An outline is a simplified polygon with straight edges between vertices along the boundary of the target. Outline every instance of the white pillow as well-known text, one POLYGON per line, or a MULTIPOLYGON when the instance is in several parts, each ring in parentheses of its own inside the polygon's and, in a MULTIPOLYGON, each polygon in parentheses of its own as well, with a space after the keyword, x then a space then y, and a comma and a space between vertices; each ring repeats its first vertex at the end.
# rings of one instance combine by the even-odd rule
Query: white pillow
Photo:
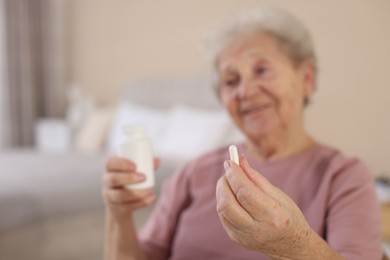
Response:
POLYGON ((87 116, 85 121, 75 135, 74 146, 76 150, 86 152, 98 152, 102 150, 103 146, 114 112, 113 108, 109 107, 110 108, 96 108, 87 116))
POLYGON ((168 115, 167 111, 155 109, 139 105, 132 104, 124 101, 118 107, 115 118, 113 123, 108 137, 107 146, 108 152, 112 154, 117 154, 117 150, 121 141, 122 141, 123 135, 122 129, 124 125, 131 124, 143 124, 147 126, 148 131, 148 135, 151 139, 154 146, 158 146, 160 140, 161 142, 165 129, 166 122, 168 115))
POLYGON ((186 160, 191 159, 205 152, 218 147, 227 135, 232 125, 229 118, 224 110, 202 110, 181 106, 173 108, 169 117, 168 122, 163 139, 155 149, 156 153, 163 158, 170 158, 176 160, 186 160))

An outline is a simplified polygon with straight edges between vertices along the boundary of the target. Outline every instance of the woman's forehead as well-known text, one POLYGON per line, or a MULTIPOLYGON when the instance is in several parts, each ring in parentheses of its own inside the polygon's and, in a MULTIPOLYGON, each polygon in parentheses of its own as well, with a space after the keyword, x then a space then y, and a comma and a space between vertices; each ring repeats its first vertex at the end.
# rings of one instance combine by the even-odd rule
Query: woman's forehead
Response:
POLYGON ((220 71, 226 71, 228 72, 234 70, 234 69, 239 62, 252 63, 256 62, 260 60, 265 60, 266 56, 267 55, 263 52, 265 51, 254 50, 249 51, 251 52, 247 52, 240 55, 240 54, 229 56, 231 55, 221 56, 221 58, 218 66, 220 71))
POLYGON ((251 37, 243 37, 237 40, 232 42, 223 49, 220 54, 217 65, 220 71, 228 69, 238 62, 256 62, 259 60, 266 60, 271 58, 274 60, 279 58, 276 57, 283 55, 278 43, 272 36, 261 34, 263 35, 259 35, 251 37))

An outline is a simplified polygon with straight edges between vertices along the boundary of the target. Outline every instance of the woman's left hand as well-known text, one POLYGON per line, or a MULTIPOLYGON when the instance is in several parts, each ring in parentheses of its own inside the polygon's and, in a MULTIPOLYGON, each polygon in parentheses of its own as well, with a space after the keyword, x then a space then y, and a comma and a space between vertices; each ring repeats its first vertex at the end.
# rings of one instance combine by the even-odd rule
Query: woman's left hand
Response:
POLYGON ((216 190, 217 204, 217 211, 222 224, 229 237, 245 248, 263 253, 271 257, 284 257, 301 254, 304 250, 305 244, 312 231, 298 207, 290 197, 274 186, 264 177, 258 172, 250 167, 246 159, 240 155, 240 166, 230 161, 225 161, 225 175, 219 179, 216 190))

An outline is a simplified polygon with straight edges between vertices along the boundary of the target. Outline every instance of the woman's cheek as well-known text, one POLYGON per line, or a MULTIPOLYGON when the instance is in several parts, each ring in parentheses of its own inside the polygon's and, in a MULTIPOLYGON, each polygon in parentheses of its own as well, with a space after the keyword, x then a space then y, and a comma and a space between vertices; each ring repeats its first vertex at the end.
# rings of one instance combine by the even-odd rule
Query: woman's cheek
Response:
POLYGON ((224 107, 229 114, 234 120, 235 121, 237 121, 239 116, 238 115, 238 105, 236 99, 231 95, 222 93, 220 97, 221 97, 221 100, 224 107))

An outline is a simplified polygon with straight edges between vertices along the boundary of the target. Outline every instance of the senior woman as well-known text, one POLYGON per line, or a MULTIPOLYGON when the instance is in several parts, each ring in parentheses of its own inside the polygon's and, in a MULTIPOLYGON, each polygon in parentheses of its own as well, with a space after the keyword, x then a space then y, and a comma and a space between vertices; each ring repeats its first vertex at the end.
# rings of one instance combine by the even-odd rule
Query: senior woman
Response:
POLYGON ((107 162, 103 183, 103 193, 107 207, 108 227, 107 232, 106 259, 186 259, 345 259, 378 259, 382 258, 379 209, 370 173, 359 160, 347 158, 337 150, 318 143, 306 132, 303 122, 303 111, 315 86, 316 72, 316 58, 309 34, 298 20, 284 11, 278 9, 262 8, 239 15, 218 32, 209 46, 216 75, 217 93, 234 122, 245 135, 246 141, 238 145, 241 155, 239 165, 229 160, 226 147, 204 155, 192 161, 165 183, 164 190, 155 209, 139 237, 133 223, 132 214, 134 210, 151 204, 155 197, 151 190, 133 191, 123 189, 123 185, 144 181, 143 173, 137 173, 135 164, 122 158, 110 158, 107 162))

